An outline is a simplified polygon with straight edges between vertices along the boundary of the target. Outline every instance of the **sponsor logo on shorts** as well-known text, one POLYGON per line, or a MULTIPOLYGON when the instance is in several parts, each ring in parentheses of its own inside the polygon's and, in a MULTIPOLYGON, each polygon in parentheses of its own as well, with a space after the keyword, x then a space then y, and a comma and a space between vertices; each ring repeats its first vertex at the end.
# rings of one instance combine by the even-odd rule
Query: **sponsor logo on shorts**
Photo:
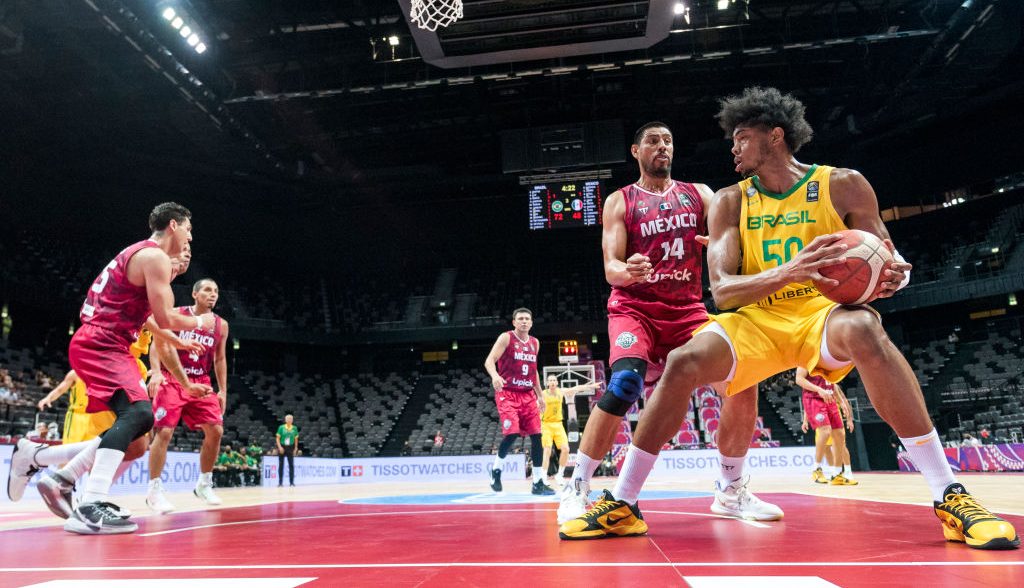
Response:
POLYGON ((156 419, 156 420, 160 420, 164 418, 167 414, 167 410, 163 407, 159 407, 156 411, 154 415, 156 419))
POLYGON ((820 423, 824 421, 826 419, 826 415, 822 413, 818 413, 814 417, 816 421, 820 423))
POLYGON ((508 429, 510 428, 512 423, 510 419, 505 419, 502 423, 502 428, 504 429, 508 429))
POLYGON ((623 349, 628 349, 637 343, 638 339, 637 336, 630 332, 626 331, 621 333, 616 337, 615 344, 623 349))

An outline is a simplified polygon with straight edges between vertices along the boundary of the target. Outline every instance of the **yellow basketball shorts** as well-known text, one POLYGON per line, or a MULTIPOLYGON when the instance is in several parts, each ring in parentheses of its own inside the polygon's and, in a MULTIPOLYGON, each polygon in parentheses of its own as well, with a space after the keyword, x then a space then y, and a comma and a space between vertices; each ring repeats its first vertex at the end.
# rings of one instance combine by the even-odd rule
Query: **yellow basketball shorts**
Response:
POLYGON ((553 444, 558 447, 563 447, 568 445, 568 439, 564 428, 561 422, 542 422, 541 432, 542 436, 542 446, 546 448, 553 444))
POLYGON ((93 439, 110 428, 116 419, 114 411, 106 411, 90 413, 67 411, 62 438, 63 444, 68 444, 93 439))
MULTIPOLYGON (((840 305, 819 295, 801 298, 769 306, 747 305, 734 312, 710 316, 708 322, 697 330, 698 334, 717 324, 728 337, 735 355, 734 371, 726 389, 726 395, 732 395, 758 383, 771 376, 799 366, 805 367, 810 373, 820 373, 830 382, 839 382, 855 367, 850 363, 840 362, 830 357, 822 357, 822 343, 825 333, 825 323, 831 312, 840 305)), ((869 307, 863 306, 867 310, 878 313, 869 307)))

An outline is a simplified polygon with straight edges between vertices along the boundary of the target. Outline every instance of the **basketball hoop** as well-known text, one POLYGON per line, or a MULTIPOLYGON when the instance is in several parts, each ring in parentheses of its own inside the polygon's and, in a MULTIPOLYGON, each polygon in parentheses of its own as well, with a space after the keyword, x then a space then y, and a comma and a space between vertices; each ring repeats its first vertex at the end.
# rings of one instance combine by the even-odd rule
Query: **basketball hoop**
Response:
POLYGON ((462 0, 411 0, 410 19, 416 23, 419 28, 435 32, 438 27, 446 27, 463 17, 463 5, 462 0))

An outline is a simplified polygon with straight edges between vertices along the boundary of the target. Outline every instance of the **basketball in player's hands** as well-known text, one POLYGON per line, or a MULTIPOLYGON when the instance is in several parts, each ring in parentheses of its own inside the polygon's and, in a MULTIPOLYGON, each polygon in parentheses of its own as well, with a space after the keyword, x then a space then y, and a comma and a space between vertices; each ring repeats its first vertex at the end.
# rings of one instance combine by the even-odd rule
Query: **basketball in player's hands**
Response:
POLYGON ((841 238, 831 245, 847 244, 846 262, 822 268, 819 272, 823 277, 838 281, 838 285, 829 285, 814 279, 814 284, 821 293, 832 301, 844 304, 862 304, 875 299, 882 288, 885 271, 890 268, 894 260, 892 255, 882 240, 871 233, 855 229, 836 232, 841 238))

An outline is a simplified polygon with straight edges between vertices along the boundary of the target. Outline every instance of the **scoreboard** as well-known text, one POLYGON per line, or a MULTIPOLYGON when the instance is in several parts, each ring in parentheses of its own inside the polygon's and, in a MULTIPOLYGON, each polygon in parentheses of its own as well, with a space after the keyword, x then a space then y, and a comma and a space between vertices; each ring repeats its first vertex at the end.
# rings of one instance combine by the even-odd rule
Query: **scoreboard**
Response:
POLYGON ((600 225, 603 193, 603 187, 600 180, 576 180, 535 185, 531 189, 529 195, 529 226, 530 230, 592 226, 600 225))

